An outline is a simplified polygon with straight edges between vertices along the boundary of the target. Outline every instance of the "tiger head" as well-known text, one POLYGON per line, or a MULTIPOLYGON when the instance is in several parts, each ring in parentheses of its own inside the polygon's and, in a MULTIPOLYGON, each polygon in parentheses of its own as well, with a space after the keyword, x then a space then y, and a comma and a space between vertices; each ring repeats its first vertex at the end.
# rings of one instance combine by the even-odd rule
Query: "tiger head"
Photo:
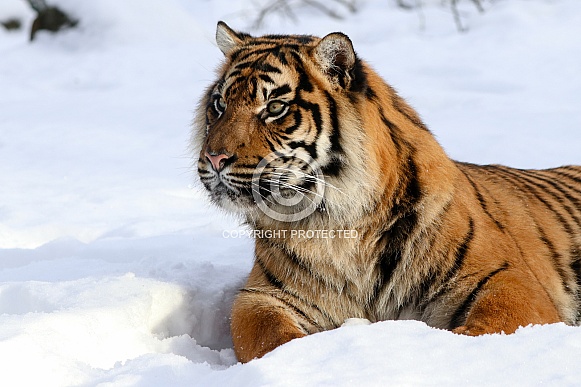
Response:
POLYGON ((213 202, 222 208, 244 214, 247 218, 267 217, 277 221, 295 222, 304 219, 339 219, 343 224, 362 216, 374 207, 385 185, 396 185, 398 179, 392 166, 410 158, 405 152, 397 156, 396 152, 406 140, 390 141, 385 127, 372 133, 368 130, 382 125, 381 110, 377 101, 383 98, 393 98, 393 104, 399 111, 393 113, 396 120, 416 119, 415 113, 364 63, 357 57, 350 39, 342 33, 332 33, 322 38, 304 35, 270 35, 255 37, 234 31, 219 21, 216 35, 217 45, 225 56, 225 62, 219 70, 217 81, 209 87, 199 106, 194 124, 193 147, 198 157, 198 173, 213 202))
POLYGON ((362 142, 364 137, 353 99, 366 87, 362 64, 355 53, 350 39, 344 34, 334 33, 322 38, 304 35, 272 35, 256 37, 234 31, 219 21, 216 36, 217 44, 225 56, 225 62, 219 71, 217 81, 209 87, 198 108, 193 137, 194 149, 199 152, 198 171, 201 181, 215 204, 228 210, 255 216, 266 215, 276 220, 295 221, 318 214, 340 215, 348 208, 353 211, 351 202, 365 192, 365 184, 352 193, 356 181, 366 181, 362 142))

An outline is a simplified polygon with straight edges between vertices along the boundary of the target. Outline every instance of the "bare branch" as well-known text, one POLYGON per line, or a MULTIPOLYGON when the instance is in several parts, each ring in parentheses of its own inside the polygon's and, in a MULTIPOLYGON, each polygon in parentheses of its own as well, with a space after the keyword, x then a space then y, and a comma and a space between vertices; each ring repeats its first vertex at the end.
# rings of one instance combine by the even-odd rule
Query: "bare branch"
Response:
POLYGON ((265 17, 269 14, 279 9, 284 7, 288 8, 288 4, 286 4, 286 0, 276 0, 274 1, 268 5, 262 8, 258 15, 253 24, 253 28, 260 28, 262 25, 265 17))
POLYGON ((358 3, 357 0, 350 0, 352 1, 346 0, 334 0, 338 3, 341 4, 347 8, 351 13, 353 13, 357 12, 358 9, 357 4, 358 3))
POLYGON ((404 0, 396 0, 397 5, 401 8, 404 9, 409 10, 413 9, 418 6, 416 4, 415 6, 413 5, 407 4, 404 0))
POLYGON ((472 2, 473 2, 480 13, 484 13, 484 9, 480 0, 472 0, 472 2))
MULTIPOLYGON (((315 0, 301 0, 297 1, 283 0, 275 0, 268 3, 260 9, 252 25, 253 28, 258 28, 262 26, 265 19, 268 15, 275 13, 280 13, 284 16, 296 21, 296 17, 293 11, 295 9, 302 6, 306 6, 317 9, 333 19, 343 19, 343 15, 335 10, 330 6, 326 5, 323 1, 315 0)), ((340 5, 352 13, 357 11, 358 0, 332 0, 336 3, 340 5)))
POLYGON ((467 31, 463 26, 461 20, 459 12, 457 8, 457 2, 460 0, 451 0, 451 8, 456 26, 459 32, 463 32, 467 31))
POLYGON ((317 1, 315 0, 303 0, 304 3, 320 10, 325 13, 332 18, 337 19, 344 19, 341 15, 317 1))
POLYGON ((27 1, 32 8, 38 13, 40 13, 44 11, 48 8, 48 6, 44 0, 27 0, 27 1))
MULTIPOLYGON (((271 0, 263 6, 259 6, 259 11, 252 24, 252 28, 257 28, 261 27, 268 16, 274 13, 278 13, 293 20, 297 20, 296 16, 294 12, 298 7, 308 7, 317 9, 329 17, 336 19, 344 19, 345 13, 341 10, 346 10, 351 13, 357 12, 361 0, 271 0)), ((394 2, 400 9, 409 10, 417 10, 420 21, 420 28, 425 29, 426 22, 424 12, 422 0, 389 0, 394 2)), ((441 0, 442 6, 450 8, 456 28, 460 32, 465 32, 469 29, 462 23, 462 15, 458 6, 461 0, 441 0)), ((483 0, 470 0, 480 13, 484 13, 483 0)))

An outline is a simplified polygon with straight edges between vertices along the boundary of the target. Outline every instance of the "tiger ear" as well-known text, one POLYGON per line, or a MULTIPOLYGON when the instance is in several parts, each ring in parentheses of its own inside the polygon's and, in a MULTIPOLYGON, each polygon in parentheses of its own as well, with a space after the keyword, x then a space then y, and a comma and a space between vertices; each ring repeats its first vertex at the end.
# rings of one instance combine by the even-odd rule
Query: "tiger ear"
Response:
POLYGON ((230 28, 227 24, 220 20, 217 25, 216 36, 216 42, 221 51, 226 55, 228 55, 237 47, 243 44, 243 36, 230 28))
POLYGON ((314 49, 314 58, 324 72, 329 76, 332 81, 345 87, 350 79, 350 71, 354 68, 356 60, 356 55, 351 41, 348 36, 342 33, 337 32, 325 35, 314 49))

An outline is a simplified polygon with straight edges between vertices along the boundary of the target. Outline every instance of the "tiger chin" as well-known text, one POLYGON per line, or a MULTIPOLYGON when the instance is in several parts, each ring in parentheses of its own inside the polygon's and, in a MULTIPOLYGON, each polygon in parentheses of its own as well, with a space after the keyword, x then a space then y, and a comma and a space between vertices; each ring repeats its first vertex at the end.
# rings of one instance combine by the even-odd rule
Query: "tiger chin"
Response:
POLYGON ((242 363, 258 358, 290 340, 341 326, 348 319, 386 320, 415 319, 434 327, 468 335, 513 332, 521 326, 561 322, 577 326, 581 318, 581 166, 569 166, 544 170, 520 170, 497 165, 481 166, 450 160, 415 111, 357 55, 348 36, 334 32, 322 38, 303 35, 271 35, 256 37, 235 31, 219 21, 216 35, 217 45, 226 58, 201 101, 194 124, 192 143, 198 162, 198 173, 214 204, 240 214, 255 231, 255 261, 247 281, 235 299, 230 320, 235 353, 242 363))

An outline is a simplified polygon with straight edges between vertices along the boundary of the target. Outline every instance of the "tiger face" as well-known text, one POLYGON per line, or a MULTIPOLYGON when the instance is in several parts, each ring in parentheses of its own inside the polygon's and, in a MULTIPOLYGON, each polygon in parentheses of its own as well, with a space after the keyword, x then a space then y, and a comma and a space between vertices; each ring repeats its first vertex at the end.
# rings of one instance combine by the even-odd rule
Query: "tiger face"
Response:
POLYGON ((362 134, 352 99, 355 91, 363 86, 355 82, 361 67, 348 37, 337 32, 322 39, 304 35, 252 37, 246 34, 236 33, 223 23, 218 24, 217 43, 227 60, 218 74, 218 79, 208 90, 199 108, 196 127, 196 146, 199 150, 198 171, 201 181, 215 204, 228 210, 254 216, 267 215, 276 220, 297 221, 313 213, 342 212, 346 203, 347 191, 352 190, 354 180, 364 181, 362 163, 363 157, 362 134))

